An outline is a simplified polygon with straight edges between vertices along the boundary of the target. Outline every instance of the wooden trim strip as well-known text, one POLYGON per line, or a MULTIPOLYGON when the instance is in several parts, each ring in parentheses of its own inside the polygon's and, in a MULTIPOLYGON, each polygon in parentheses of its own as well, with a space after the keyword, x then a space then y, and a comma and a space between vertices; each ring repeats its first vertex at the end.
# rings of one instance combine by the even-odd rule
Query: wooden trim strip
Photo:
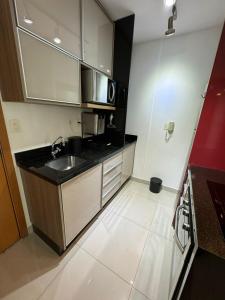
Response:
POLYGON ((0 76, 0 81, 1 93, 3 101, 11 101, 24 102, 24 94, 22 81, 21 79, 22 77, 18 54, 18 47, 15 21, 14 14, 14 9, 12 0, 1 0, 0 3, 0 65, 1 69, 0 76))
POLYGON ((25 218, 21 200, 19 189, 18 185, 14 166, 9 142, 6 128, 1 103, 0 106, 0 140, 1 144, 2 156, 4 162, 7 180, 8 181, 9 189, 15 214, 20 235, 21 238, 26 236, 28 233, 25 218))
POLYGON ((117 109, 115 108, 116 107, 110 106, 99 104, 85 103, 81 103, 81 108, 90 109, 95 109, 110 110, 114 111, 117 109))

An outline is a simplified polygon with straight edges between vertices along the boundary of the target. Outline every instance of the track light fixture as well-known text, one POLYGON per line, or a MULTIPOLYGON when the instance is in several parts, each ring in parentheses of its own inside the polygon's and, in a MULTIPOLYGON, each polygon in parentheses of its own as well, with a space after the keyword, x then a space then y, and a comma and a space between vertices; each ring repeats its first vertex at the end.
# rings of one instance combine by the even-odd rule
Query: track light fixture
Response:
POLYGON ((177 13, 176 2, 173 6, 172 11, 172 16, 169 17, 168 22, 168 29, 165 33, 166 36, 170 36, 175 34, 175 28, 174 30, 173 23, 175 19, 176 21, 177 17, 177 13))

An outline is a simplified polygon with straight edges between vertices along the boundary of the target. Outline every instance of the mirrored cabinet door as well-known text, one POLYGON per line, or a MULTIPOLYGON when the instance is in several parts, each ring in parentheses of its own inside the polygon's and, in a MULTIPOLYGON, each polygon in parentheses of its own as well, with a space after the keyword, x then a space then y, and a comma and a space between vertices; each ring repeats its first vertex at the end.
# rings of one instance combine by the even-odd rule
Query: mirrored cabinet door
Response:
POLYGON ((83 58, 84 62, 97 69, 105 73, 110 76, 112 75, 113 44, 114 38, 114 26, 110 19, 106 15, 102 9, 99 5, 95 0, 82 0, 83 24, 83 58))
POLYGON ((81 25, 80 0, 14 0, 15 4, 18 26, 27 30, 33 33, 58 47, 81 59, 81 25))
POLYGON ((31 35, 19 29, 18 32, 20 44, 21 60, 23 69, 26 92, 27 99, 40 100, 62 102, 74 104, 80 104, 80 66, 79 61, 67 55, 61 51, 31 35))

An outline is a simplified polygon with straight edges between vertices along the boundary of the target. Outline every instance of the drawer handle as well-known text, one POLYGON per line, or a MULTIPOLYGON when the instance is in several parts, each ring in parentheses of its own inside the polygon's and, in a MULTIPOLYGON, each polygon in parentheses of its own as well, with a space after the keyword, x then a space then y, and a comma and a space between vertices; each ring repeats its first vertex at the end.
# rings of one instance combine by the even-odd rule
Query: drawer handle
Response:
POLYGON ((116 174, 106 182, 103 184, 103 188, 104 188, 111 182, 119 175, 122 174, 121 171, 120 172, 116 174))
POLYGON ((120 165, 122 165, 122 161, 118 163, 105 172, 104 173, 103 175, 107 175, 109 173, 114 169, 120 165))
POLYGON ((102 198, 104 199, 107 195, 108 196, 109 193, 113 191, 112 190, 122 181, 120 179, 109 191, 104 194, 102 198))

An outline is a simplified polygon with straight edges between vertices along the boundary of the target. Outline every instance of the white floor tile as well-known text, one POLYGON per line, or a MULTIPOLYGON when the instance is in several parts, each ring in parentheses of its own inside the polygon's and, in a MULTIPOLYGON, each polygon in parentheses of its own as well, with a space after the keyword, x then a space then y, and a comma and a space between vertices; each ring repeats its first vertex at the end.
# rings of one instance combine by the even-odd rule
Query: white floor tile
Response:
POLYGON ((35 300, 39 299, 54 300, 148 300, 162 300, 167 299, 168 294, 171 258, 172 244, 172 237, 171 224, 174 213, 175 193, 162 191, 158 194, 150 193, 148 185, 130 180, 75 244, 61 258, 34 234, 20 241, 0 256, 0 299, 9 300, 35 300))
POLYGON ((91 234, 95 229, 100 222, 102 218, 101 216, 94 221, 93 222, 82 234, 78 239, 76 242, 76 243, 80 248, 86 240, 91 234))
POLYGON ((12 247, 10 248, 4 253, 0 255, 0 299, 15 300, 33 300, 38 298, 48 285, 76 252, 78 249, 77 245, 73 247, 62 256, 60 257, 40 239, 35 234, 31 234, 26 238, 21 240, 12 247))
POLYGON ((119 275, 128 282, 133 281, 142 253, 145 242, 147 237, 148 231, 128 220, 117 215, 110 211, 103 219, 93 232, 87 239, 81 247, 87 251, 105 265, 119 275))
POLYGON ((105 209, 101 215, 103 218, 109 211, 113 211, 119 215, 121 215, 127 207, 132 199, 133 194, 129 191, 129 187, 128 182, 123 189, 122 189, 105 209), (128 184, 128 188, 127 186, 128 184))
POLYGON ((41 300, 89 300, 126 300, 128 299, 131 287, 125 282, 89 255, 80 249, 65 268, 58 275, 47 290, 40 299, 41 300))
MULTIPOLYGON (((118 194, 108 206, 102 214, 102 218, 110 211, 112 211, 119 215, 124 217, 147 229, 149 229, 156 211, 157 203, 156 201, 151 201, 151 197, 146 193, 141 194, 139 191, 141 190, 141 185, 144 189, 146 185, 131 181, 126 184, 124 188, 118 194)), ((146 192, 150 193, 149 191, 146 192)))
POLYGON ((156 203, 161 204, 172 209, 174 209, 177 195, 175 192, 168 191, 163 189, 160 193, 152 193, 149 189, 149 185, 133 181, 131 181, 130 190, 131 191, 140 195, 141 196, 146 197, 146 198, 156 202, 156 203))
POLYGON ((153 233, 149 233, 149 235, 140 264, 138 270, 134 284, 135 288, 152 300, 168 300, 169 286, 171 265, 172 249, 172 242, 157 235, 153 233))
POLYGON ((121 216, 125 217, 129 219, 137 224, 146 228, 146 229, 150 229, 150 227, 156 212, 157 204, 152 201, 149 199, 143 196, 136 194, 131 197, 131 200, 123 211, 121 212, 121 216))
POLYGON ((165 238, 172 240, 173 238, 173 231, 172 224, 174 216, 174 210, 168 207, 167 207, 160 204, 157 207, 153 220, 151 225, 150 230, 156 233, 165 238))
POLYGON ((146 296, 142 294, 138 291, 136 289, 132 289, 131 296, 130 294, 129 300, 149 300, 146 296))

